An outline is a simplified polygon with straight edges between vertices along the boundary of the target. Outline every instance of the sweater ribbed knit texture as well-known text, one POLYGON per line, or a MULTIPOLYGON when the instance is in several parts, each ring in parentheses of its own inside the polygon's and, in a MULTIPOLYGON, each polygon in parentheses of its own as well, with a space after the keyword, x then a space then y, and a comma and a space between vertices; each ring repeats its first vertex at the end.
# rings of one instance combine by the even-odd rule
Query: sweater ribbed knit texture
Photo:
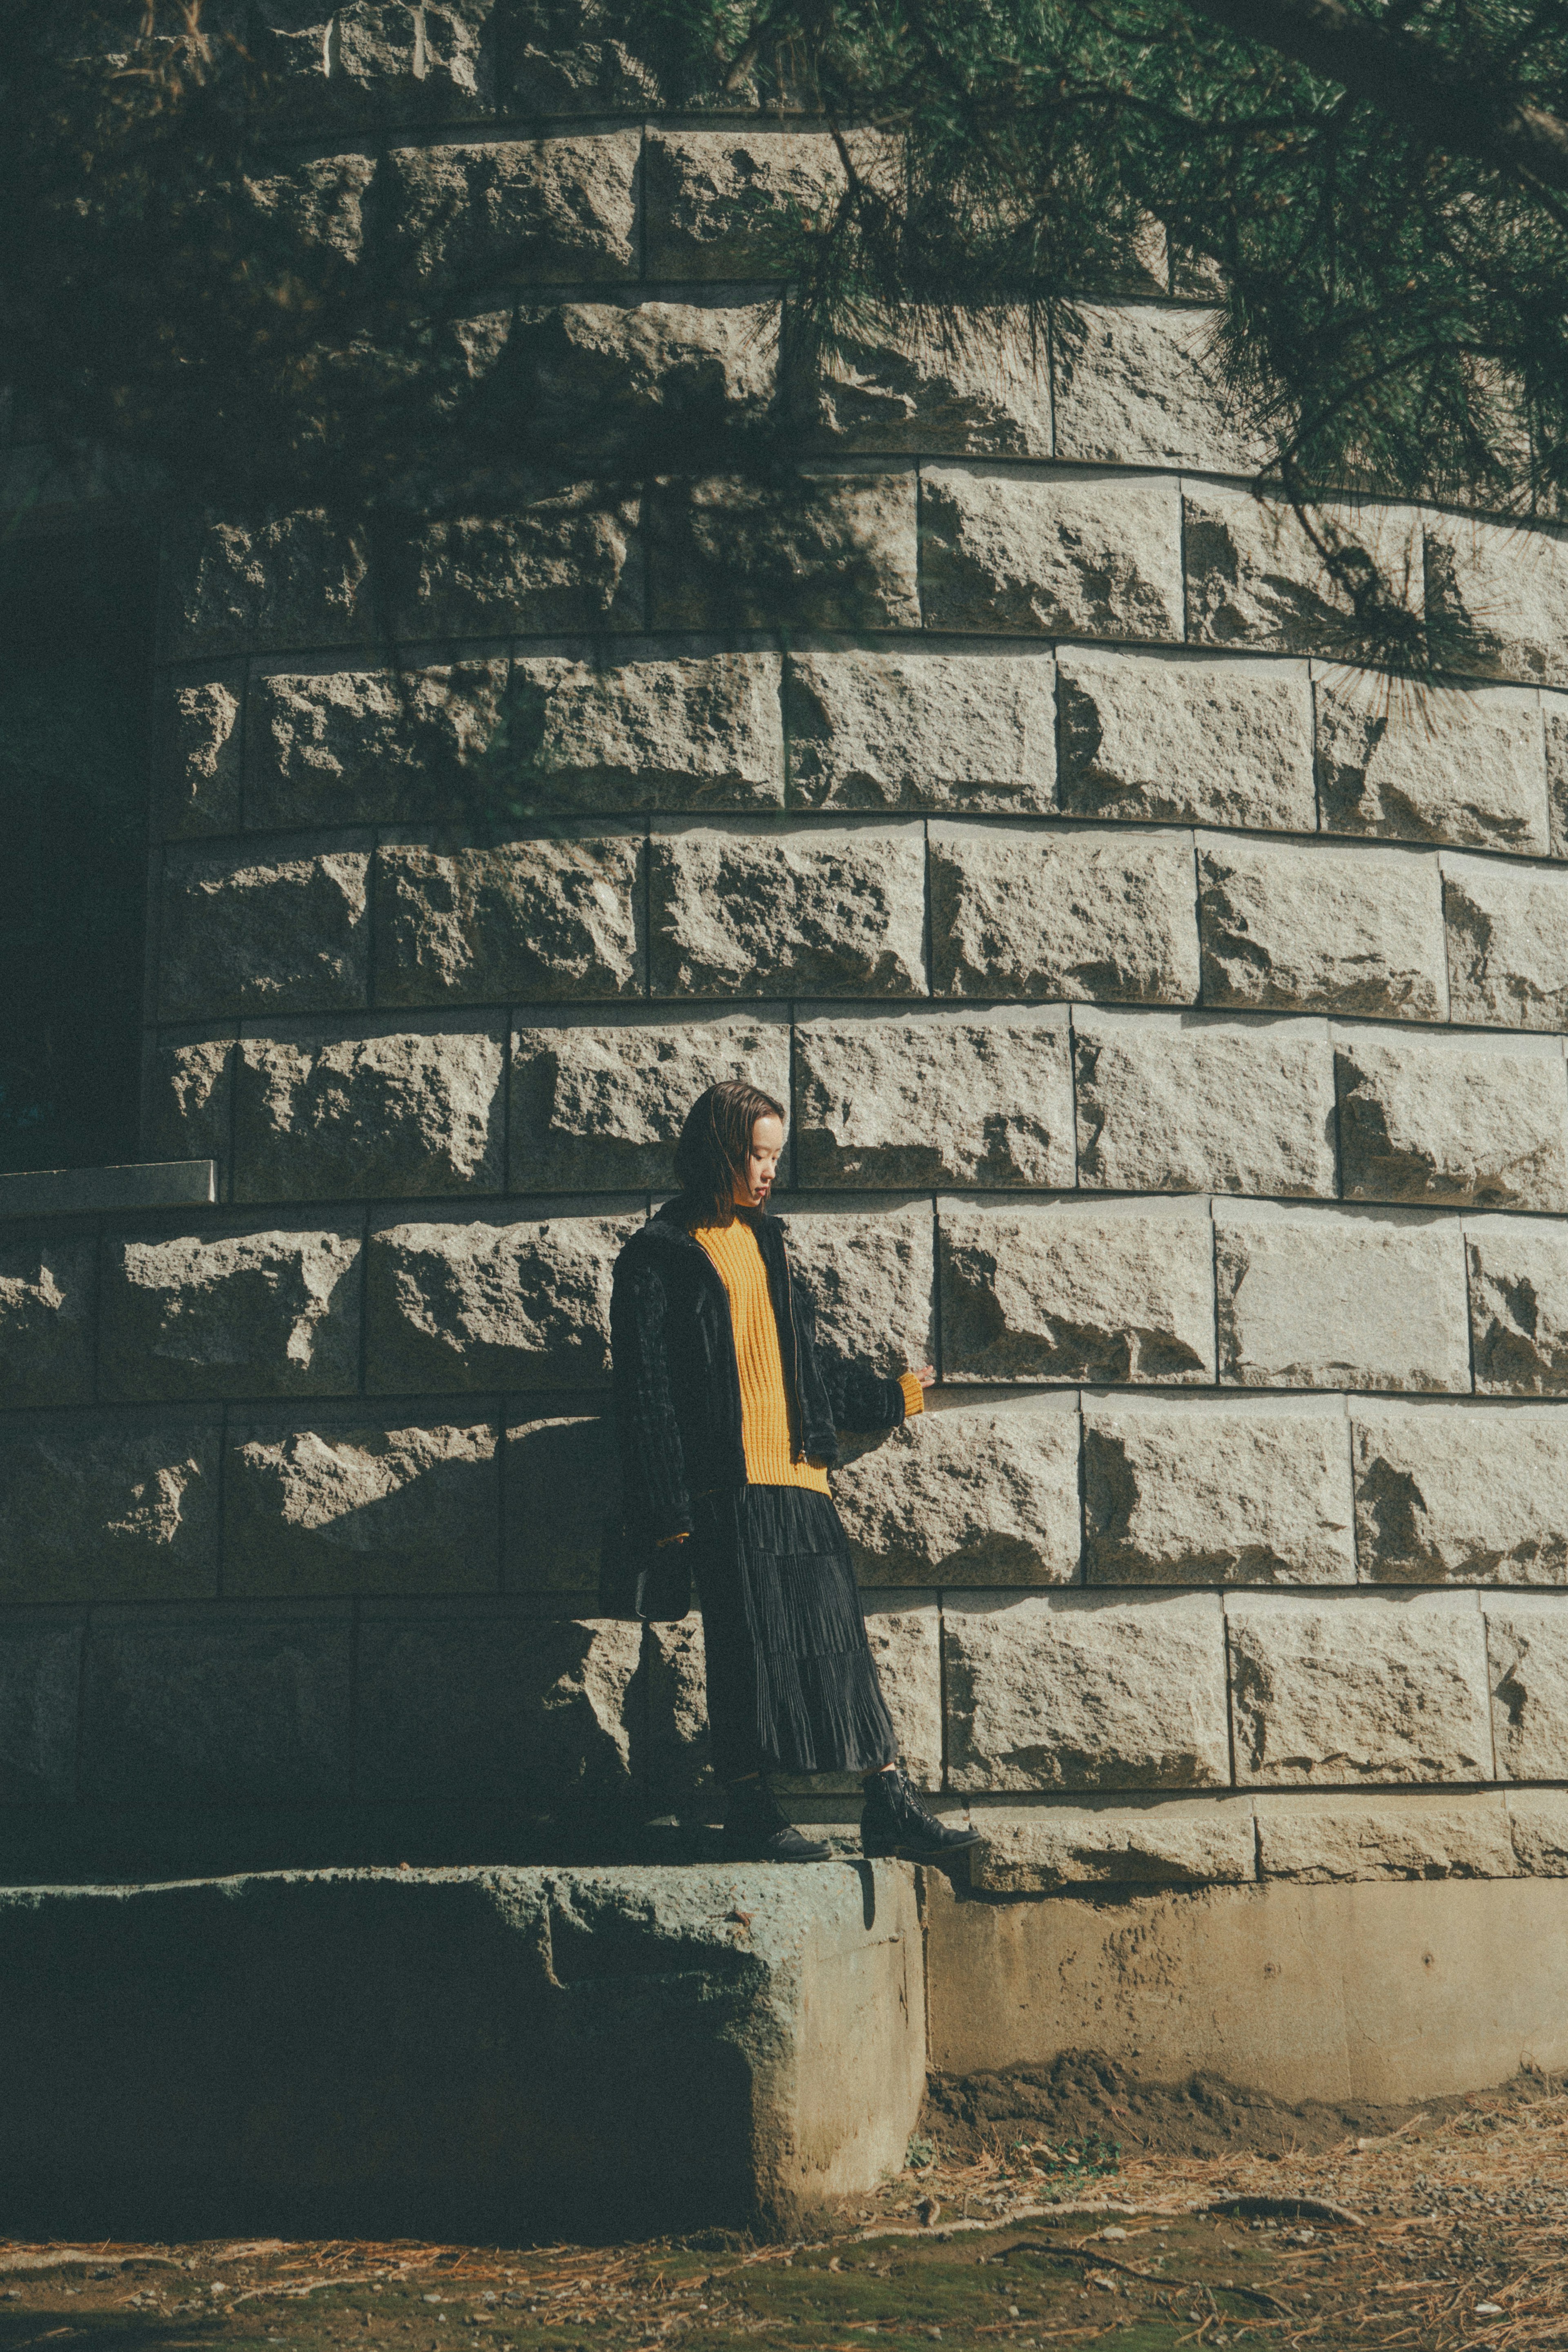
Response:
POLYGON ((742 1412, 742 1435, 748 1483, 755 1486, 804 1487, 824 1495, 831 1493, 825 1467, 791 1457, 790 1421, 779 1334, 764 1261, 755 1234, 745 1221, 737 1217, 727 1227, 696 1226, 694 1235, 715 1264, 728 1297, 738 1369, 742 1412))

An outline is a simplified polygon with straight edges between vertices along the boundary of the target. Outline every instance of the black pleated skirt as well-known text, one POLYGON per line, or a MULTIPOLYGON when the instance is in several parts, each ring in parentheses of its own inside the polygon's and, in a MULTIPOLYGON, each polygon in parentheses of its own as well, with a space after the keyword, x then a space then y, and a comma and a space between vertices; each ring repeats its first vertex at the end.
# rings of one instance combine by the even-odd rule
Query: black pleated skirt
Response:
POLYGON ((841 1520, 830 1497, 805 1488, 749 1486, 701 1497, 695 1507, 692 1563, 704 1620, 709 1730, 716 1769, 727 1780, 769 1768, 790 1773, 875 1769, 897 1760, 897 1739, 866 1639, 862 1608, 841 1520))

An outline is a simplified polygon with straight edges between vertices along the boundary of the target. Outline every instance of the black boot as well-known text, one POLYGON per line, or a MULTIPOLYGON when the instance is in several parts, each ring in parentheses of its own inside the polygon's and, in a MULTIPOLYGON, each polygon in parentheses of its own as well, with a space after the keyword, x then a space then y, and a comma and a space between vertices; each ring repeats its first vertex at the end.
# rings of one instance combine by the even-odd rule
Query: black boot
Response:
POLYGON ((979 1832, 972 1828, 950 1829, 933 1816, 918 1801, 901 1766, 875 1775, 865 1783, 866 1795, 861 1827, 862 1853, 868 1858, 897 1858, 918 1862, 941 1864, 984 1843, 979 1832))
POLYGON ((731 1785, 727 1792, 722 1846, 725 1861, 811 1863, 831 1859, 831 1848, 826 1843, 807 1839, 789 1823, 779 1807, 764 1777, 758 1776, 731 1785))

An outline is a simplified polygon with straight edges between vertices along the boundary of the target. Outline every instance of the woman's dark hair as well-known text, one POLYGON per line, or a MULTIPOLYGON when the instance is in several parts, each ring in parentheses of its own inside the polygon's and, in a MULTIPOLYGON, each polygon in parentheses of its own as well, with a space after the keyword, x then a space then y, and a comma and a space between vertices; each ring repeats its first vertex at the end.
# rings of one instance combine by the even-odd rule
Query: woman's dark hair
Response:
POLYGON ((691 1223, 730 1224, 735 1213, 734 1188, 737 1177, 743 1173, 757 1119, 768 1116, 785 1121, 785 1109, 777 1100, 747 1081, 725 1080, 707 1088, 687 1114, 675 1150, 675 1173, 691 1223))

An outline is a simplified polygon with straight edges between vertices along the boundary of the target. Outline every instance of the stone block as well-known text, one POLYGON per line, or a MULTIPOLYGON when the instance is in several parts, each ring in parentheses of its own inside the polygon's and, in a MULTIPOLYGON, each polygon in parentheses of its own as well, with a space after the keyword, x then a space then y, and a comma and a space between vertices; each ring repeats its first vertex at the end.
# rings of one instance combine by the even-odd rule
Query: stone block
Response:
POLYGON ((225 652, 257 652, 292 645, 339 646, 359 642, 369 633, 366 550, 357 535, 316 509, 255 520, 208 515, 172 531, 165 573, 162 656, 176 661, 225 652))
POLYGON ((646 269, 652 278, 730 280, 786 276, 784 244, 841 195, 846 182, 836 142, 829 131, 794 132, 758 128, 714 131, 673 131, 650 129, 643 150, 643 176, 646 269))
POLYGON ((653 1622, 646 1628, 645 1648, 647 1693, 646 1765, 647 1801, 654 1809, 691 1811, 713 1821, 722 1818, 723 1788, 712 1768, 707 1733, 704 1628, 700 1613, 695 1610, 679 1621, 653 1622))
POLYGON ((1498 1778, 1519 1781, 1568 1780, 1568 1609, 1564 1596, 1514 1601, 1489 1600, 1485 1607, 1486 1643, 1492 1696, 1492 1719, 1498 1778))
POLYGON ((144 1063, 141 1136, 143 1146, 159 1159, 207 1158, 215 1163, 218 1198, 226 1198, 231 1154, 234 1064, 236 1051, 237 1024, 214 1033, 162 1032, 149 1042, 144 1063))
POLYGON ((0 1807, 72 1802, 75 1798, 79 1685, 84 1627, 79 1619, 53 1612, 8 1611, 0 1636, 0 1807))
POLYGON ((240 234, 256 239, 271 271, 310 271, 340 288, 364 253, 367 202, 377 168, 373 157, 348 152, 298 162, 283 171, 246 175, 240 186, 248 217, 240 234))
POLYGON ((1190 835, 1176 832, 1026 830, 941 823, 929 827, 933 991, 945 995, 1108 998, 1133 1002, 1191 1003, 1198 993, 1198 961, 1190 835))
POLYGON ((1023 473, 942 462, 923 467, 921 520, 925 623, 937 629, 1178 641, 1183 635, 1179 491, 1176 479, 1087 472, 1023 473))
POLYGON ((810 376, 791 385, 799 418, 822 443, 879 450, 1049 459, 1052 454, 1051 399, 1044 338, 1024 305, 968 310, 936 326, 918 310, 906 311, 882 331, 845 332, 810 376))
POLYGON ((1335 1883, 1386 1878, 1495 1878, 1517 1875, 1518 1868, 1503 1791, 1490 1790, 1469 1795, 1402 1794, 1393 1798, 1360 1792, 1324 1797, 1266 1794, 1255 1800, 1260 1874, 1266 1880, 1285 1879, 1304 1883, 1335 1883))
POLYGON ((1458 675, 1497 677, 1552 687, 1568 686, 1568 551, 1562 530, 1428 514, 1425 529, 1425 589, 1428 624, 1445 667, 1458 675))
POLYGON ((912 1583, 952 1586, 1062 1585, 1077 1581, 1080 1556, 1077 1397, 1070 1392, 1000 1400, 997 1404, 950 1403, 945 1399, 885 1437, 843 1441, 833 1491, 860 1576, 873 1585, 912 1583))
POLYGON ((1469 1276, 1475 1389, 1480 1393, 1555 1395, 1568 1392, 1568 1222, 1497 1215, 1467 1218, 1463 1226, 1469 1276))
POLYGON ((1347 1198, 1568 1211, 1568 1087, 1559 1039, 1486 1039, 1470 1036, 1425 1036, 1356 1025, 1334 1031, 1334 1062, 1343 1188, 1347 1198))
POLYGON ((547 1203, 462 1213, 450 1221, 372 1223, 369 1245, 366 1314, 369 1388, 372 1393, 605 1386, 610 1375, 609 1311, 613 1259, 643 1221, 641 1212, 593 1215, 549 1213, 547 1203))
MULTIPOLYGON (((1291 654, 1357 655, 1349 603, 1323 570, 1311 542, 1288 506, 1260 499, 1244 488, 1187 482, 1183 486, 1186 638, 1196 644, 1243 645, 1291 654)), ((1328 509, 1325 519, 1369 553, 1386 578, 1407 587, 1416 611, 1420 609, 1420 523, 1406 509, 1328 509)))
POLYGON ((1568 1876, 1568 1790, 1544 1789, 1507 1790, 1505 1797, 1512 1843, 1519 1868, 1526 1874, 1542 1876, 1568 1876))
POLYGON ((1087 303, 1077 306, 1075 321, 1055 324, 1053 355, 1057 457, 1070 462, 1138 467, 1169 465, 1202 472, 1251 475, 1267 464, 1273 448, 1267 437, 1252 430, 1211 358, 1219 313, 1209 310, 1087 303))
POLYGON ((217 1591, 220 1414, 120 1410, 61 1415, 32 1412, 0 1420, 0 1600, 6 1601, 108 1601, 210 1597, 217 1591))
POLYGON ((1568 1417, 1556 1406, 1485 1406, 1414 1402, 1397 1406, 1354 1406, 1352 1430, 1360 1574, 1368 1582, 1568 1586, 1568 1417))
POLYGON ((353 1392, 359 1379, 361 1244, 359 1224, 295 1230, 269 1228, 252 1220, 221 1219, 181 1231, 162 1225, 108 1237, 104 1249, 99 1389, 108 1399, 132 1401, 188 1397, 323 1395, 353 1392))
POLYGON ((800 467, 783 483, 724 474, 687 482, 670 478, 649 502, 651 626, 660 629, 919 629, 922 622, 917 565, 917 485, 913 465, 894 462, 872 471, 820 464, 800 467))
POLYGON ((361 1623, 357 1694, 358 1786, 361 1797, 389 1804, 501 1802, 534 1818, 622 1804, 633 1792, 632 1730, 642 1628, 633 1622, 545 1618, 500 1601, 454 1609, 432 1603, 368 1608, 361 1623))
POLYGON ((734 821, 705 827, 671 825, 655 832, 650 845, 651 967, 653 992, 656 996, 787 995, 906 996, 925 993, 925 857, 922 828, 910 821, 884 825, 841 820, 810 832, 780 833, 734 821))
POLYGON ((819 1343, 846 1357, 868 1362, 887 1376, 936 1360, 934 1232, 929 1198, 911 1200, 890 1194, 873 1205, 863 1195, 789 1196, 780 1203, 794 1276, 808 1288, 814 1301, 819 1343))
POLYGON ((1568 877, 1546 867, 1445 855, 1441 858, 1452 1019, 1481 1025, 1559 1032, 1568 1027, 1568 877))
POLYGON ((231 1417, 225 1466, 224 1585, 226 1596, 288 1599, 373 1593, 495 1592, 499 1583, 500 1477, 497 1430, 491 1423, 393 1422, 361 1403, 300 1422, 298 1416, 231 1417))
POLYGON ((241 1041, 235 1070, 235 1197, 242 1200, 427 1196, 470 1190, 498 1192, 503 1179, 503 1024, 494 1016, 469 1029, 431 1023, 360 1023, 350 1031, 327 1024, 300 1024, 283 1034, 247 1035, 241 1041))
POLYGON ((1074 1126, 1069 1017, 1065 1006, 967 1012, 938 1007, 900 1018, 800 1007, 795 1033, 797 1175, 808 1185, 1012 1185, 1071 1189, 1075 1180, 1074 1126))
POLYGON ((1064 650, 1058 661, 1061 807, 1073 816, 1153 820, 1185 819, 1207 824, 1310 833, 1317 826, 1312 772, 1312 690, 1305 663, 1218 661, 1095 649, 1064 650))
POLYGON ((1033 1381, 1162 1383, 1209 1383, 1215 1378, 1212 1238, 1207 1204, 1200 1201, 1059 1201, 1028 1206, 946 1199, 939 1203, 943 1377, 949 1381, 1033 1381))
POLYGON ((1257 1398, 1241 1406, 1216 1401, 1089 1396, 1083 1402, 1084 1569, 1089 1584, 1354 1584, 1356 1574, 1348 1429, 1340 1398, 1257 1398))
POLYGON ((277 1012, 328 1012, 359 1007, 365 1003, 369 957, 369 841, 329 840, 319 847, 282 841, 261 856, 183 849, 170 851, 164 867, 159 945, 159 1016, 172 1021, 277 1012))
POLYGON ((855 650, 792 653, 785 675, 791 790, 797 803, 822 809, 925 808, 968 813, 1050 812, 1055 804, 1055 719, 1052 662, 1049 651, 961 655, 855 650))
POLYGON ((424 290, 481 283, 498 276, 537 283, 585 282, 630 278, 638 268, 636 179, 642 137, 636 126, 478 144, 394 149, 387 158, 386 215, 393 265, 405 282, 424 290))
POLYGON ((246 733, 245 814, 250 827, 277 827, 446 819, 460 814, 485 787, 486 755, 502 733, 508 666, 501 657, 415 667, 398 674, 384 670, 256 671, 249 682, 246 733))
POLYGON ((589 811, 781 808, 784 801, 784 750, 779 702, 780 657, 768 653, 725 653, 702 657, 530 658, 514 664, 511 740, 507 749, 531 804, 589 811))
POLYGON ((37 1233, 14 1227, 0 1238, 0 1408, 64 1406, 89 1401, 93 1391, 97 1242, 91 1232, 37 1233))
POLYGON ((506 1433, 503 1583, 509 1593, 597 1593, 602 1545, 617 1538, 621 1516, 621 1466, 612 1422, 608 1415, 583 1412, 581 1397, 531 1398, 517 1409, 506 1433))
POLYGON ((634 36, 622 12, 598 0, 523 0, 512 17, 510 100, 515 110, 528 118, 572 115, 639 114, 657 108, 668 95, 686 96, 677 80, 673 93, 666 66, 651 41, 634 36))
POLYGON ((241 718, 245 689, 244 669, 237 667, 195 682, 170 681, 161 691, 157 719, 157 822, 164 838, 235 833, 240 825, 241 718))
POLYGON ((1224 1626, 1219 1598, 1210 1593, 1134 1599, 1082 1593, 949 1597, 944 1611, 949 1785, 958 1790, 1224 1787, 1230 1778, 1226 1714, 1224 1626))
POLYGON ((1205 1003, 1426 1021, 1448 1019, 1448 994, 1437 858, 1433 855, 1333 844, 1285 845, 1203 834, 1197 841, 1198 905, 1205 1003))
POLYGON ((1483 1627, 1473 1596, 1419 1594, 1399 1600, 1359 1594, 1324 1601, 1238 1593, 1227 1599, 1237 1781, 1257 1786, 1473 1781, 1492 1778, 1483 1627))
POLYGON ((413 638, 636 630, 643 625, 645 572, 640 499, 617 496, 612 486, 540 471, 519 478, 514 503, 506 509, 432 520, 413 533, 403 571, 407 584, 397 619, 401 634, 413 638))
POLYGON ((1540 698, 1542 709, 1552 855, 1560 857, 1568 856, 1568 700, 1558 695, 1544 693, 1540 698))
POLYGON ((602 1021, 571 1013, 518 1029, 512 1039, 510 1171, 512 1186, 518 1192, 558 1192, 612 1185, 663 1191, 674 1188, 674 1150, 687 1111, 706 1087, 723 1079, 747 1078, 788 1107, 790 1089, 790 1032, 786 1010, 768 1008, 751 1015, 602 1021))
POLYGON ((1076 1805, 1049 1801, 1022 1808, 983 1803, 970 1816, 986 1842, 970 1858, 970 1884, 992 1895, 1051 1893, 1100 1885, 1179 1886, 1248 1884, 1256 1874, 1252 1800, 1239 1796, 1159 1799, 1110 1798, 1076 1805))
POLYGON ((80 1795, 89 1801, 150 1808, 345 1803, 350 1794, 352 1622, 347 1610, 303 1603, 284 1611, 240 1605, 219 1612, 169 1609, 98 1612, 89 1628, 83 1683, 80 1795))
POLYGON ((246 25, 250 54, 267 72, 265 86, 291 128, 345 120, 374 129, 408 119, 422 123, 486 114, 494 109, 491 0, 450 0, 450 5, 415 5, 413 0, 349 0, 349 5, 330 9, 320 0, 303 3, 253 11, 246 25))
POLYGON ((1345 673, 1315 681, 1317 774, 1324 829, 1545 856, 1549 842, 1544 742, 1539 696, 1516 689, 1426 690, 1403 696, 1386 677, 1345 673))
POLYGON ((694 289, 694 299, 679 301, 628 295, 604 301, 523 306, 516 314, 505 348, 507 392, 548 446, 572 446, 600 463, 645 450, 650 434, 727 436, 765 424, 776 397, 779 302, 737 300, 729 290, 710 296, 694 289))
POLYGON ((636 834, 570 834, 550 837, 457 845, 440 838, 385 845, 378 859, 377 994, 384 1004, 640 996, 646 978, 642 923, 643 842, 636 834))
POLYGON ((1460 1231, 1456 1221, 1411 1210, 1293 1209, 1265 1202, 1242 1204, 1216 1201, 1214 1211, 1220 1381, 1231 1386, 1469 1391, 1470 1372, 1460 1231))
POLYGON ((1080 1183, 1117 1192, 1218 1192, 1333 1198, 1337 1189, 1333 1061, 1327 1024, 1320 1021, 1117 1011, 1080 1005, 1073 1008, 1080 1183))

